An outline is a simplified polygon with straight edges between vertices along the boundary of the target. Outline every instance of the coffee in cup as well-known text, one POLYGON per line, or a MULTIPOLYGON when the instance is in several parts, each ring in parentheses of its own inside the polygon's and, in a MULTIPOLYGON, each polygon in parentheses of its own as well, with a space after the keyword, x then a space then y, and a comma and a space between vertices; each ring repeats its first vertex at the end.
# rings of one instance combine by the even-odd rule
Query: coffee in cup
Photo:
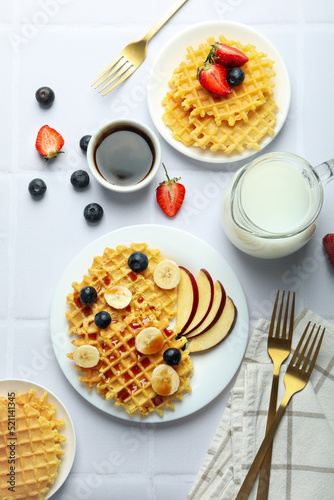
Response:
POLYGON ((146 125, 134 120, 116 120, 109 123, 96 132, 90 140, 87 152, 87 158, 90 169, 95 178, 105 187, 111 190, 122 192, 130 192, 135 191, 144 187, 154 178, 160 166, 161 158, 161 152, 159 143, 155 135, 146 125))

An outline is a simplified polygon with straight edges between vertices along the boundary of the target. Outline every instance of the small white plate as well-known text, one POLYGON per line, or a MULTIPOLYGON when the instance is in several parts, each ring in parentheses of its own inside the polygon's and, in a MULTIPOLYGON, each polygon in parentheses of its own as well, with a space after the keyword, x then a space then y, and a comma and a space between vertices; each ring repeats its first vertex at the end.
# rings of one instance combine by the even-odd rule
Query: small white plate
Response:
POLYGON ((181 230, 159 225, 138 225, 120 229, 105 235, 94 241, 79 253, 66 270, 59 283, 53 301, 51 313, 51 336, 55 354, 61 369, 73 387, 88 401, 96 407, 109 414, 130 421, 162 423, 184 417, 200 409, 209 403, 224 390, 235 374, 242 360, 247 345, 249 328, 247 303, 241 286, 233 271, 221 255, 206 243, 194 236, 181 230), (213 278, 222 282, 228 295, 233 299, 238 311, 237 321, 231 334, 221 343, 207 352, 192 354, 194 365, 194 371, 191 381, 192 393, 185 395, 182 401, 175 401, 175 412, 165 410, 162 418, 154 411, 142 419, 138 416, 130 417, 122 406, 117 408, 112 400, 107 402, 94 390, 89 392, 84 384, 79 382, 74 363, 65 355, 74 349, 68 330, 68 323, 65 315, 67 294, 73 292, 71 285, 74 281, 79 282, 92 264, 94 256, 102 255, 106 247, 114 248, 120 244, 129 245, 133 242, 145 242, 152 248, 160 248, 162 256, 169 258, 184 266, 197 275, 201 268, 206 268, 213 278))
MULTIPOLYGON (((269 58, 275 61, 274 68, 276 75, 273 79, 275 83, 274 92, 274 98, 279 108, 275 130, 275 138, 286 120, 290 105, 291 95, 291 87, 289 75, 284 61, 275 46, 265 37, 254 29, 239 23, 220 21, 211 21, 197 24, 186 29, 170 40, 162 49, 156 59, 150 71, 147 87, 147 94, 148 106, 151 117, 157 129, 162 136, 174 149, 195 160, 212 163, 229 163, 247 158, 258 153, 254 150, 245 150, 244 152, 227 155, 220 151, 214 152, 193 146, 187 147, 172 137, 170 128, 163 123, 162 118, 164 111, 161 101, 169 89, 168 83, 175 68, 179 66, 182 60, 186 60, 187 46, 196 47, 210 36, 217 38, 222 34, 228 39, 236 40, 243 44, 252 43, 258 51, 264 51, 269 58)), ((262 150, 272 141, 272 137, 266 136, 260 144, 262 150)))
POLYGON ((60 420, 62 419, 65 421, 65 425, 59 429, 59 433, 65 437, 66 437, 66 441, 62 443, 62 447, 66 454, 61 457, 61 464, 58 470, 58 474, 50 488, 45 498, 47 500, 51 498, 56 493, 66 480, 72 467, 75 455, 76 445, 76 438, 73 423, 69 414, 62 402, 48 389, 42 386, 28 380, 14 379, 4 379, 0 381, 0 396, 3 397, 8 398, 8 393, 14 392, 16 395, 19 393, 23 394, 27 392, 31 389, 36 389, 36 396, 40 397, 45 390, 48 394, 47 401, 56 406, 56 410, 55 417, 60 420))

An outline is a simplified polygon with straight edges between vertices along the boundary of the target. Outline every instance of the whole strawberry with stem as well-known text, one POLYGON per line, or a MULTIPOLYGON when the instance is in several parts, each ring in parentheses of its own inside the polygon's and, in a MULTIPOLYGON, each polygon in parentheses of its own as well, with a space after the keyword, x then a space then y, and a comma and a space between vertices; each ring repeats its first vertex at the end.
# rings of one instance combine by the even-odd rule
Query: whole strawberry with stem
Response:
POLYGON ((37 137, 35 146, 38 153, 44 156, 45 162, 63 152, 61 149, 64 144, 64 140, 60 133, 55 130, 47 125, 44 125, 39 131, 37 137))
POLYGON ((157 201, 159 205, 165 214, 170 217, 174 217, 179 210, 184 200, 186 191, 184 185, 178 182, 181 178, 176 178, 170 179, 166 168, 164 164, 162 164, 165 171, 167 177, 167 181, 160 183, 157 189, 156 194, 157 201))
POLYGON ((331 264, 334 266, 334 234, 332 233, 328 233, 323 239, 323 245, 328 256, 331 264))

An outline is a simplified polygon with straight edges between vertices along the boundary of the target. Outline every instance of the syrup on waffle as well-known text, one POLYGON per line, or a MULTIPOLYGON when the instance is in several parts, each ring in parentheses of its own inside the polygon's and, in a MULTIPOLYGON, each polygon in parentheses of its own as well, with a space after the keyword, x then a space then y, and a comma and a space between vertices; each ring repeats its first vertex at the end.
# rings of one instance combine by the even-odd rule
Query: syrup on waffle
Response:
POLYGON ((197 73, 197 68, 203 65, 212 45, 216 40, 210 36, 205 43, 201 44, 197 50, 188 46, 187 62, 182 62, 172 75, 172 81, 177 88, 176 95, 183 98, 182 105, 187 110, 191 110, 190 121, 196 116, 213 115, 218 126, 225 120, 232 127, 237 120, 247 121, 249 112, 264 104, 266 100, 264 93, 268 95, 272 94, 274 85, 270 78, 276 74, 272 70, 274 62, 267 58, 265 53, 257 52, 254 46, 249 44, 244 46, 238 42, 227 40, 223 36, 219 36, 220 42, 235 47, 243 52, 250 59, 242 68, 245 74, 245 78, 242 84, 232 88, 232 93, 228 97, 217 96, 209 93, 199 82, 196 77, 197 73))
POLYGON ((227 122, 223 122, 219 126, 215 121, 213 116, 206 115, 205 117, 197 116, 190 120, 190 110, 185 110, 182 104, 182 98, 178 97, 176 89, 172 87, 172 90, 168 92, 163 101, 165 108, 165 112, 162 118, 165 124, 171 128, 173 137, 187 146, 197 146, 203 149, 210 148, 211 151, 221 150, 227 154, 244 151, 245 148, 260 151, 260 142, 266 135, 275 136, 274 128, 276 123, 276 117, 275 113, 278 108, 273 98, 270 95, 263 104, 255 110, 248 113, 248 121, 239 120, 233 127, 229 126, 227 122))
MULTIPOLYGON (((191 392, 189 379, 192 372, 192 362, 187 351, 182 351, 182 360, 175 368, 180 378, 180 387, 175 394, 163 397, 156 394, 151 385, 150 380, 154 368, 163 362, 162 353, 169 347, 182 348, 186 341, 185 337, 175 341, 173 330, 169 330, 169 323, 176 315, 176 289, 164 290, 158 287, 153 280, 153 272, 157 264, 162 260, 159 249, 150 249, 145 243, 133 244, 129 246, 119 245, 114 249, 106 248, 103 255, 95 257, 88 275, 84 275, 81 283, 72 283, 74 292, 68 295, 67 300, 69 309, 66 313, 69 324, 69 335, 76 335, 72 343, 76 346, 91 344, 99 350, 100 358, 98 365, 92 368, 78 368, 82 373, 78 379, 91 390, 95 386, 98 393, 107 400, 114 400, 115 406, 123 406, 132 417, 137 411, 141 417, 153 411, 163 414, 162 409, 174 409, 173 399, 182 399, 184 391, 191 392), (158 353, 147 355, 139 353, 135 347, 135 338, 138 333, 148 326, 153 326, 162 331, 164 338, 164 346, 158 353), (132 292, 132 300, 125 309, 117 310, 109 306, 104 299, 104 294, 107 288, 116 285, 125 286, 132 292), (146 270, 140 273, 134 273, 127 264, 128 259, 133 251, 141 251, 147 255, 149 264, 146 270), (98 298, 92 307, 83 306, 80 301, 80 290, 86 286, 92 286, 97 290, 98 298), (108 311, 112 319, 110 326, 102 331, 94 324, 94 317, 100 311, 108 311)), ((73 353, 69 353, 68 357, 73 360, 73 353)))
POLYGON ((15 428, 9 427, 9 402, 5 397, 0 398, 0 498, 4 500, 24 499, 35 500, 41 500, 45 498, 50 486, 56 478, 61 461, 60 457, 65 453, 60 444, 67 439, 58 433, 58 429, 65 424, 63 420, 56 420, 55 415, 56 408, 47 401, 47 391, 38 397, 34 394, 36 390, 32 389, 24 394, 17 394, 15 400, 15 428), (11 449, 8 443, 14 443, 15 465, 15 491, 8 490, 10 469, 11 449))

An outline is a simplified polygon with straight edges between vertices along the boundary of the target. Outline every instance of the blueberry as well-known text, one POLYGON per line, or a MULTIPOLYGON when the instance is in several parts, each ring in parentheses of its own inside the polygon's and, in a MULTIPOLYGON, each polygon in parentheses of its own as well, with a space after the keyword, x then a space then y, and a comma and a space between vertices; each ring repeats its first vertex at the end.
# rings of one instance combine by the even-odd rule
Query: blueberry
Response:
POLYGON ((71 184, 77 189, 80 190, 85 189, 88 185, 90 180, 89 175, 86 171, 82 170, 78 170, 74 172, 73 172, 70 179, 71 184))
POLYGON ((180 350, 176 348, 170 348, 163 352, 163 358, 166 364, 173 366, 174 365, 178 365, 182 358, 182 355, 180 350))
POLYGON ((79 144, 82 151, 87 152, 88 144, 91 138, 91 135, 84 135, 80 140, 79 144))
POLYGON ((226 79, 229 85, 232 86, 236 86, 240 85, 243 81, 245 77, 244 71, 240 68, 239 67, 235 67, 235 68, 230 69, 227 73, 226 79))
POLYGON ((50 88, 46 86, 45 86, 38 89, 35 94, 36 99, 41 106, 41 107, 45 108, 49 108, 53 103, 55 99, 55 95, 54 91, 50 88))
POLYGON ((89 306, 93 305, 97 298, 97 293, 94 287, 90 286, 86 286, 80 290, 80 300, 83 305, 89 306))
POLYGON ((97 223, 103 216, 103 209, 99 204, 95 203, 90 203, 84 208, 84 212, 83 213, 86 220, 91 223, 97 223))
POLYGON ((128 264, 132 271, 137 272, 141 272, 145 270, 148 266, 148 257, 143 253, 139 251, 135 251, 129 256, 128 260, 128 264))
POLYGON ((95 316, 94 321, 97 327, 101 329, 105 329, 110 325, 111 321, 111 317, 109 313, 105 311, 99 311, 95 316))
POLYGON ((28 189, 31 195, 34 199, 39 199, 43 197, 46 191, 47 187, 45 183, 42 179, 38 178, 34 178, 29 184, 28 189))

